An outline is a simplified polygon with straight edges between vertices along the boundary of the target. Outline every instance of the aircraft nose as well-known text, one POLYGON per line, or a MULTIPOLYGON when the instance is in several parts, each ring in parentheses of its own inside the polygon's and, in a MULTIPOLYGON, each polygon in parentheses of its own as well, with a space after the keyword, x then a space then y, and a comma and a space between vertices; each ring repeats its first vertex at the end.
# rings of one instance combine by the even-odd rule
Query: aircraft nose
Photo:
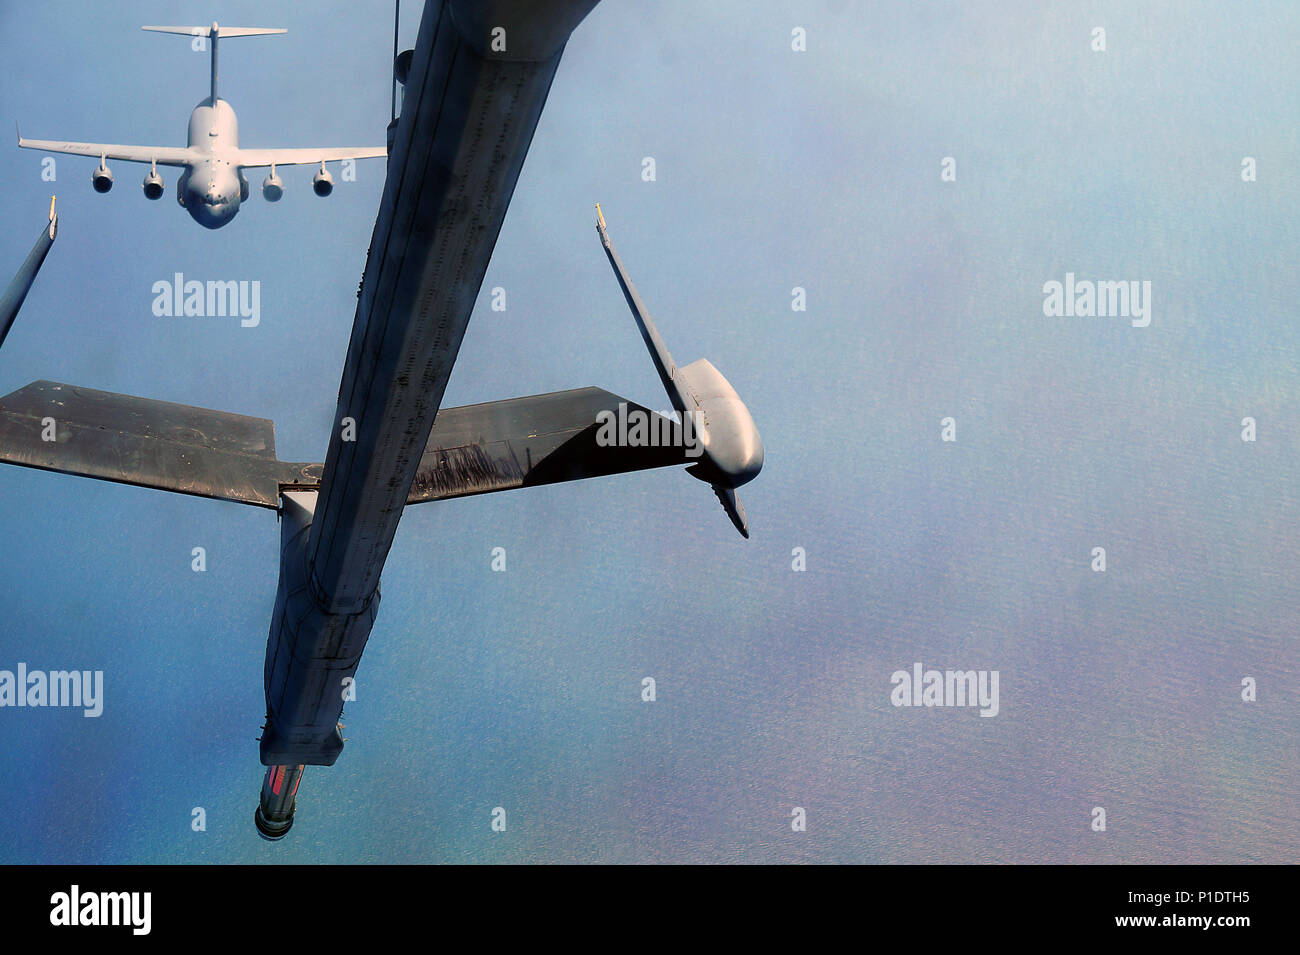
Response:
POLYGON ((217 229, 229 222, 234 216, 237 211, 237 207, 230 204, 214 205, 203 203, 191 203, 186 207, 192 218, 198 223, 208 229, 217 229))

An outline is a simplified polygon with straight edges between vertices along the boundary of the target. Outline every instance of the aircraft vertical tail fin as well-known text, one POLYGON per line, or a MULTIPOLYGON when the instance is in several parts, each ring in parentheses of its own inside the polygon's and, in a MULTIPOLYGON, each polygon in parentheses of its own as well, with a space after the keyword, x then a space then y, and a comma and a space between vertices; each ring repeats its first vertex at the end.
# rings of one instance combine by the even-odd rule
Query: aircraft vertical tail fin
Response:
POLYGON ((142 29, 146 31, 206 38, 211 44, 211 99, 214 105, 217 100, 217 40, 222 37, 235 37, 280 34, 288 33, 286 28, 264 28, 222 27, 214 21, 210 26, 143 26, 142 29))

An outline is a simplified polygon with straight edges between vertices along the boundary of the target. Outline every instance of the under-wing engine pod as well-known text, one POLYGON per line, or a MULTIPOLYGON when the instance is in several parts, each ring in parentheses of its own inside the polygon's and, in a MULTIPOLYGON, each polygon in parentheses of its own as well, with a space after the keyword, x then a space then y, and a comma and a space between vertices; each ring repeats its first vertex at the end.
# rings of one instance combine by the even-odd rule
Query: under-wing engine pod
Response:
POLYGON ((100 166, 96 168, 92 175, 92 185, 96 192, 103 193, 109 192, 113 186, 114 178, 105 161, 101 160, 100 166))
POLYGON ((164 194, 165 188, 163 179, 157 172, 155 166, 144 179, 142 186, 144 194, 149 200, 157 200, 164 194))
POLYGON ((277 174, 273 164, 271 170, 267 177, 263 180, 262 187, 263 196, 267 201, 272 202, 279 201, 282 196, 284 191, 282 179, 277 174))
POLYGON ((321 197, 329 196, 332 192, 333 188, 333 177, 325 167, 323 160, 320 171, 313 177, 313 188, 316 194, 321 197))

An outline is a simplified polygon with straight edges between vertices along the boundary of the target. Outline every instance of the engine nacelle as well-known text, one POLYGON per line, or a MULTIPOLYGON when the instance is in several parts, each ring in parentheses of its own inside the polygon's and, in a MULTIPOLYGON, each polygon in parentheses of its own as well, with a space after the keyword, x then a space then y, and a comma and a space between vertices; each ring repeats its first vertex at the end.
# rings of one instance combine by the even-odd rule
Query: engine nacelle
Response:
POLYGON ((413 61, 414 49, 408 49, 399 54, 394 61, 394 76, 396 80, 400 85, 405 86, 408 80, 410 69, 413 61))
POLYGON ((144 180, 142 186, 144 194, 149 200, 158 200, 164 194, 165 188, 163 179, 155 170, 151 170, 144 180))
POLYGON ((322 166, 321 170, 317 172, 313 179, 313 187, 315 194, 321 197, 329 196, 332 192, 333 188, 333 176, 322 166))
POLYGON ((284 191, 283 182, 281 178, 273 172, 264 179, 262 186, 262 192, 265 199, 270 202, 276 202, 281 199, 284 191))
POLYGON ((92 185, 96 192, 101 193, 106 193, 110 191, 113 185, 114 178, 110 170, 104 162, 92 173, 92 185))

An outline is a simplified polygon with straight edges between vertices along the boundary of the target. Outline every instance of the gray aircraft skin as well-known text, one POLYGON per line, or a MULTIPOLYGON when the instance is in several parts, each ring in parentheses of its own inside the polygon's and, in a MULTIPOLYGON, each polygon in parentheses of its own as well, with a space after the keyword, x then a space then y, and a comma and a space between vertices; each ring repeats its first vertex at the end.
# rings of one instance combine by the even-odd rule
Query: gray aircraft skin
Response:
POLYGON ((244 149, 239 146, 238 121, 231 105, 217 96, 218 39, 287 33, 284 29, 222 27, 214 21, 210 27, 170 26, 143 26, 143 30, 205 38, 211 53, 211 88, 209 97, 194 107, 189 122, 186 148, 33 140, 18 138, 19 147, 51 152, 99 157, 100 163, 91 176, 95 191, 106 194, 115 182, 107 160, 147 163, 152 167, 142 183, 145 196, 152 200, 160 199, 166 188, 157 166, 184 168, 177 182, 177 200, 201 226, 214 230, 231 222, 250 193, 244 169, 271 167, 262 184, 263 197, 274 203, 282 197, 284 185, 276 170, 279 165, 320 164, 313 181, 313 190, 322 197, 331 194, 334 179, 325 166, 328 161, 386 157, 387 147, 244 149))
POLYGON ((689 415, 694 424, 694 435, 701 452, 696 463, 686 470, 691 475, 710 484, 733 524, 744 537, 749 538, 747 517, 734 489, 757 477, 763 463, 763 448, 754 420, 733 387, 708 360, 702 358, 682 368, 676 366, 610 239, 604 218, 597 203, 597 232, 673 407, 684 418, 689 415))
POLYGON ((0 346, 2 346, 17 317, 18 312, 35 280, 37 274, 57 236, 58 219, 55 210, 55 198, 51 197, 48 226, 43 228, 27 258, 6 289, 0 300, 0 346))
POLYGON ((297 791, 306 765, 333 765, 344 747, 338 719, 377 615, 381 573, 405 505, 658 467, 679 466, 711 485, 736 528, 747 537, 748 525, 734 489, 758 475, 764 450, 752 418, 732 387, 706 359, 677 367, 619 258, 597 206, 597 233, 673 407, 683 418, 677 422, 602 389, 591 387, 443 409, 441 402, 515 185, 568 37, 598 0, 427 0, 415 48, 396 72, 406 81, 402 112, 393 130, 388 173, 364 272, 326 460, 323 464, 278 461, 271 421, 41 380, 0 399, 0 462, 275 508, 281 523, 281 568, 265 659, 266 720, 259 748, 265 775, 254 821, 261 836, 279 840, 293 825, 297 791), (608 443, 599 423, 617 409, 643 414, 672 440, 655 444, 608 443), (58 420, 58 441, 42 441, 43 420, 58 420), (509 41, 505 49, 493 48, 499 29, 509 41))

